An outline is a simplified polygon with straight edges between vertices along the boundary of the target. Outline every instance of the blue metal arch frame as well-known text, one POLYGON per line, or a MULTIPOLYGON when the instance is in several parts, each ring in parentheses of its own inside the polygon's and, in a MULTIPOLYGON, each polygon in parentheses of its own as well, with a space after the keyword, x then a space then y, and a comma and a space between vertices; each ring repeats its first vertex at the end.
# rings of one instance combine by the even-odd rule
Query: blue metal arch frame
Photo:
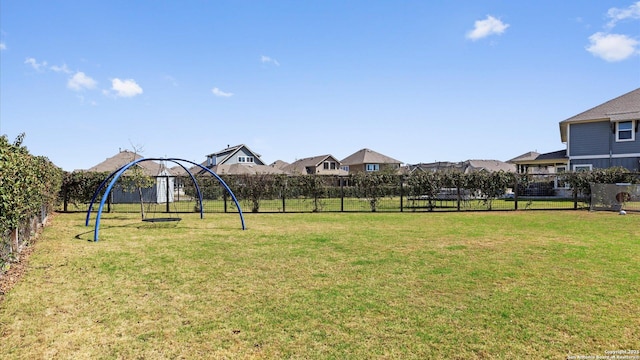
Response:
MULTIPOLYGON (((94 193, 91 200, 87 213, 85 221, 85 226, 89 226, 90 216, 94 203, 100 192, 104 187, 108 181, 114 177, 119 171, 129 164, 127 164, 119 168, 115 171, 111 173, 108 177, 104 179, 94 193)), ((200 209, 200 214, 201 220, 203 217, 203 201, 201 192, 198 184, 193 174, 182 164, 177 161, 183 161, 190 162, 186 160, 176 159, 173 162, 177 164, 188 173, 196 189, 199 201, 200 209)), ((150 160, 155 160, 153 159, 147 159, 150 160)))
POLYGON ((219 182, 230 194, 239 212, 243 231, 246 229, 243 213, 237 199, 229 187, 219 176, 209 169, 197 163, 188 160, 176 158, 142 158, 133 161, 123 166, 109 175, 100 185, 93 195, 87 214, 85 222, 85 226, 89 226, 90 216, 93 205, 100 192, 107 182, 111 179, 100 202, 96 218, 94 232, 94 242, 98 242, 99 229, 100 221, 104 205, 113 187, 120 176, 129 168, 141 162, 148 161, 168 161, 179 165, 189 174, 197 190, 200 206, 200 215, 203 219, 202 193, 192 172, 179 162, 186 162, 196 166, 215 177, 219 182))

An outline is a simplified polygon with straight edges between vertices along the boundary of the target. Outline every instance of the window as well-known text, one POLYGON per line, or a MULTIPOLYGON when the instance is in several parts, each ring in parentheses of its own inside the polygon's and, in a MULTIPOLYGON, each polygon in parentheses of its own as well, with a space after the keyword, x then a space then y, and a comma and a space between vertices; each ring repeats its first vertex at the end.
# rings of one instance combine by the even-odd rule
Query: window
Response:
POLYGON ((336 162, 328 161, 323 163, 323 169, 326 170, 333 170, 337 169, 337 165, 336 162))
POLYGON ((616 141, 620 142, 627 141, 634 141, 635 139, 634 125, 634 121, 625 121, 621 122, 616 122, 616 141))
POLYGON ((366 171, 368 172, 379 171, 379 164, 366 164, 366 171))
POLYGON ((346 166, 342 166, 341 169, 347 172, 349 172, 349 167, 348 165, 346 166))
POLYGON ((243 156, 239 156, 238 158, 238 162, 241 163, 252 163, 254 162, 254 158, 250 156, 247 157, 243 156))
POLYGON ((579 165, 574 165, 573 167, 573 171, 576 172, 580 172, 591 171, 592 169, 592 165, 590 164, 583 164, 579 165))

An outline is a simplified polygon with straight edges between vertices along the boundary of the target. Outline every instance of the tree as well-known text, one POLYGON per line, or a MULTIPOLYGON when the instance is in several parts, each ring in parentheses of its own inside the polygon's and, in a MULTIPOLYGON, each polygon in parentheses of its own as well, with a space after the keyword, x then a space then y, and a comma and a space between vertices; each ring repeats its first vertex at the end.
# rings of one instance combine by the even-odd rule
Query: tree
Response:
POLYGON ((252 174, 238 175, 236 178, 235 189, 231 190, 235 193, 239 195, 241 199, 250 203, 251 205, 252 212, 257 213, 259 210, 261 201, 264 199, 272 199, 279 196, 281 188, 281 184, 273 174, 260 173, 258 174, 252 174))
POLYGON ((387 172, 358 172, 352 176, 352 180, 356 188, 358 198, 366 198, 369 202, 370 207, 372 212, 376 212, 380 199, 388 195, 392 195, 398 186, 397 176, 387 172))
POLYGON ((321 211, 324 205, 321 199, 326 198, 328 194, 328 189, 325 183, 325 178, 321 175, 310 174, 308 175, 300 175, 295 177, 297 185, 301 191, 300 195, 304 196, 313 200, 313 212, 317 212, 321 211))
POLYGON ((434 172, 430 171, 415 171, 408 177, 407 182, 409 195, 412 201, 421 200, 424 196, 428 201, 428 207, 431 212, 434 207, 434 202, 443 186, 444 174, 438 171, 434 172))

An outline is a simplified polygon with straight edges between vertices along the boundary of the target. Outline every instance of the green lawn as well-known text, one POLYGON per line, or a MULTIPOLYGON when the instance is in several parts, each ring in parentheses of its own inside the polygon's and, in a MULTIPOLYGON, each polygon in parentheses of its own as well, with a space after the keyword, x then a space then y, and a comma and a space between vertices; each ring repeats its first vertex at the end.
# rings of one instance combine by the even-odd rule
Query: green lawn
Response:
POLYGON ((251 359, 291 358, 322 359, 408 358, 423 359, 541 358, 562 359, 574 355, 604 356, 608 350, 640 349, 640 216, 601 212, 573 211, 519 211, 515 212, 245 214, 247 230, 242 231, 238 214, 206 214, 203 221, 194 214, 181 214, 183 221, 166 225, 141 223, 138 214, 103 214, 99 243, 90 242, 93 227, 84 227, 84 214, 57 214, 37 243, 29 261, 27 273, 0 303, 0 357, 4 359, 59 358, 63 359, 206 358, 251 359))

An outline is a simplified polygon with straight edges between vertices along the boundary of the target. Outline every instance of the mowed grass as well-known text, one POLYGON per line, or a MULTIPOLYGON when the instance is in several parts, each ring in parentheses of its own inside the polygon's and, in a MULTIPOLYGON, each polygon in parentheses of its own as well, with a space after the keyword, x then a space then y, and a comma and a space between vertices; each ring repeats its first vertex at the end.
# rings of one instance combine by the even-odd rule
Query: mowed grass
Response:
POLYGON ((99 243, 90 242, 93 227, 84 227, 83 214, 57 214, 36 244, 26 274, 0 304, 0 356, 4 359, 68 358, 79 359, 188 358, 269 359, 273 358, 348 359, 380 358, 395 359, 565 358, 571 355, 604 355, 607 350, 640 349, 640 216, 613 213, 578 211, 482 213, 369 213, 245 214, 247 230, 242 231, 238 214, 207 214, 203 221, 194 214, 182 214, 182 222, 165 225, 142 223, 136 214, 103 214, 99 243))

